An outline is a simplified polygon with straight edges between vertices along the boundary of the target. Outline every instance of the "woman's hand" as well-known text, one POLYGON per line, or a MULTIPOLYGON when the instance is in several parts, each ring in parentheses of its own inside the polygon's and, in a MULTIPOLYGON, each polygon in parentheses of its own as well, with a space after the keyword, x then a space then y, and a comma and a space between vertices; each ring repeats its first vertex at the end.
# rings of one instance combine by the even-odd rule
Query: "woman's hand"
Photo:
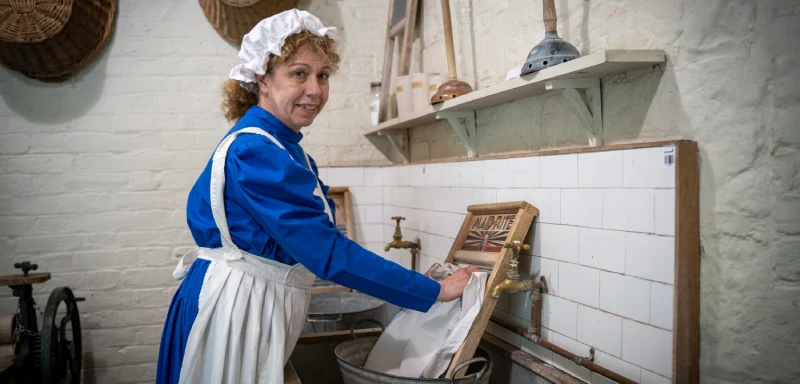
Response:
POLYGON ((470 266, 470 267, 458 270, 448 277, 440 281, 440 292, 437 301, 448 302, 461 297, 465 288, 474 272, 479 272, 481 267, 475 266, 470 266))

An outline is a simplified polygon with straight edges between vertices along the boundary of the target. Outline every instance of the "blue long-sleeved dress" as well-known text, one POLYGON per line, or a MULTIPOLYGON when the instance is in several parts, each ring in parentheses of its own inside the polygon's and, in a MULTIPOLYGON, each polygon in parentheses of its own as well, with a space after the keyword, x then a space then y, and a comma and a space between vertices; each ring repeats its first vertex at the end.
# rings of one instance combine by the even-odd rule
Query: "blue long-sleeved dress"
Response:
MULTIPOLYGON (((261 107, 253 105, 228 134, 247 127, 258 127, 269 133, 284 145, 285 151, 263 136, 251 134, 240 135, 230 147, 225 165, 225 210, 233 242, 242 250, 290 265, 300 263, 319 277, 355 289, 399 306, 425 312, 435 301, 439 292, 439 283, 417 272, 408 270, 365 249, 340 233, 324 211, 323 199, 312 195, 318 181, 316 164, 311 160, 312 169, 308 170, 303 150, 299 144, 303 134, 295 132, 261 107)), ((172 300, 161 339, 157 378, 158 383, 177 383, 186 342, 193 323, 198 313, 198 299, 209 260, 197 259, 193 264, 172 300)), ((210 204, 211 160, 207 165, 190 192, 187 205, 187 222, 198 247, 221 248, 220 234, 213 217, 210 204)), ((326 197, 329 188, 319 181, 326 197)), ((333 201, 329 199, 329 206, 334 210, 333 201)))

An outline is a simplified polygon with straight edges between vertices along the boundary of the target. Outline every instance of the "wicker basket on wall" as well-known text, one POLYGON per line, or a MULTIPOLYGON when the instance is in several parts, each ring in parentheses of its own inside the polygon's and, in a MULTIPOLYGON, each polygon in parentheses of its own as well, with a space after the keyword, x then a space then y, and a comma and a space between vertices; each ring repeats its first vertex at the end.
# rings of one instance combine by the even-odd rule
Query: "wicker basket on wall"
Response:
POLYGON ((4 66, 22 73, 28 77, 48 82, 59 82, 68 79, 95 56, 103 46, 111 31, 116 11, 116 0, 0 0, 0 61, 4 66))
POLYGON ((198 0, 206 17, 215 30, 225 39, 236 44, 241 44, 244 35, 251 31, 253 27, 265 18, 297 7, 299 0, 198 0))

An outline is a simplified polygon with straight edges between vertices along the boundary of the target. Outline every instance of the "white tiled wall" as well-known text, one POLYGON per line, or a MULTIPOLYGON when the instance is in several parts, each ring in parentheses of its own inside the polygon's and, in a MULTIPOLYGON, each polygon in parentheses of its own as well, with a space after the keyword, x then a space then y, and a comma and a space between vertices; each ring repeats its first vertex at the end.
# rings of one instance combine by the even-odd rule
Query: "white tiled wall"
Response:
MULTIPOLYGON (((663 147, 482 161, 366 168, 322 168, 320 177, 330 186, 349 186, 353 197, 356 241, 382 256, 409 267, 411 254, 406 250, 382 251, 385 243, 391 241, 394 227, 393 215, 407 218, 401 223, 404 239, 421 239, 422 247, 418 269, 425 272, 432 263, 444 260, 465 217, 467 207, 472 204, 525 200, 537 207, 540 213, 526 239, 532 250, 520 260, 521 273, 536 277, 543 275, 548 279, 549 293, 544 296, 542 318, 544 338, 578 355, 587 356, 593 346, 597 363, 638 382, 671 383, 674 282, 674 167, 663 167, 663 147)), ((490 323, 488 331, 587 382, 608 383, 607 379, 495 325, 490 323)), ((497 303, 496 316, 522 327, 530 325, 530 298, 526 292, 503 296, 497 303)))

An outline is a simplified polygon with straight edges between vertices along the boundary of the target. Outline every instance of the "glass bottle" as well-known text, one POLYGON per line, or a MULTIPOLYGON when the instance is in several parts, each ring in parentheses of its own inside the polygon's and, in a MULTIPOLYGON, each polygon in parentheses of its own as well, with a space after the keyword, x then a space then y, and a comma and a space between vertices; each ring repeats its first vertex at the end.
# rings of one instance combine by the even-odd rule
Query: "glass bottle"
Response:
POLYGON ((370 112, 371 122, 372 126, 377 126, 379 122, 378 119, 380 107, 381 82, 370 82, 371 91, 370 112))

